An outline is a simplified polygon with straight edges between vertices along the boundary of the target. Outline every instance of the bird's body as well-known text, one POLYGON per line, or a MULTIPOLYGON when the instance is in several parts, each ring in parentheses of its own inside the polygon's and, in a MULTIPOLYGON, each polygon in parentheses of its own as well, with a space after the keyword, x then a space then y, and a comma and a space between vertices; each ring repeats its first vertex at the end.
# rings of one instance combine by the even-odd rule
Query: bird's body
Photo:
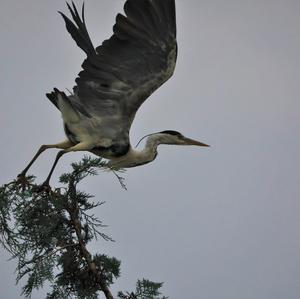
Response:
POLYGON ((187 138, 175 131, 166 131, 149 135, 145 148, 141 151, 134 150, 130 144, 129 133, 132 122, 138 109, 151 94, 172 76, 175 69, 177 54, 175 0, 127 0, 124 6, 125 15, 118 14, 113 29, 113 35, 100 46, 95 48, 90 38, 85 24, 84 5, 80 16, 74 4, 68 5, 73 21, 60 12, 65 21, 67 30, 80 48, 86 53, 87 57, 82 65, 83 70, 79 74, 76 80, 76 84, 71 95, 67 95, 62 91, 55 88, 53 92, 47 94, 48 99, 59 109, 62 115, 67 140, 58 144, 43 146, 21 174, 25 174, 28 169, 41 152, 48 148, 54 147, 62 149, 58 155, 46 181, 48 183, 56 163, 63 153, 74 151, 88 151, 110 160, 108 165, 113 168, 132 167, 145 164, 154 160, 157 154, 157 146, 162 143, 167 144, 174 144, 206 146, 206 144, 187 138))

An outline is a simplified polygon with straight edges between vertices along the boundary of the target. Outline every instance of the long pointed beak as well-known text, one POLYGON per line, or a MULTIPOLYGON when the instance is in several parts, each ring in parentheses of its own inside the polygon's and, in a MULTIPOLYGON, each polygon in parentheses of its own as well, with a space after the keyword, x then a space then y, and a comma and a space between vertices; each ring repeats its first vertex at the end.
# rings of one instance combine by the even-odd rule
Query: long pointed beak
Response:
POLYGON ((186 145, 192 145, 206 147, 208 147, 211 146, 204 143, 200 142, 199 141, 188 138, 185 137, 184 140, 186 143, 186 145))

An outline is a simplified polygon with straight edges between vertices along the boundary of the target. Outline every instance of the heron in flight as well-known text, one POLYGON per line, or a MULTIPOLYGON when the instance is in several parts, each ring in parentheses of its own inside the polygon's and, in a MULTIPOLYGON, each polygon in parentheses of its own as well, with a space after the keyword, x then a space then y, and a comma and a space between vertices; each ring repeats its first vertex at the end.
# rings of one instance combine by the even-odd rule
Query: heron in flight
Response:
POLYGON ((74 3, 67 5, 73 21, 64 14, 59 11, 65 22, 67 30, 80 48, 85 52, 87 56, 82 65, 82 70, 77 77, 75 86, 71 95, 67 95, 56 88, 46 95, 61 113, 67 140, 56 144, 42 145, 27 167, 23 170, 19 176, 24 178, 28 170, 41 153, 47 149, 52 148, 60 149, 49 174, 43 185, 48 185, 55 166, 62 155, 69 152, 82 151, 87 151, 109 160, 107 165, 113 169, 134 167, 151 162, 156 158, 158 144, 209 146, 201 142, 186 137, 177 131, 167 130, 147 135, 147 139, 143 150, 137 151, 130 144, 129 133, 132 122, 138 109, 149 96, 173 75, 177 56, 176 27, 175 0, 127 0, 124 6, 124 15, 118 13, 113 30, 113 35, 98 47, 94 47, 86 27, 83 3, 80 15, 74 3))

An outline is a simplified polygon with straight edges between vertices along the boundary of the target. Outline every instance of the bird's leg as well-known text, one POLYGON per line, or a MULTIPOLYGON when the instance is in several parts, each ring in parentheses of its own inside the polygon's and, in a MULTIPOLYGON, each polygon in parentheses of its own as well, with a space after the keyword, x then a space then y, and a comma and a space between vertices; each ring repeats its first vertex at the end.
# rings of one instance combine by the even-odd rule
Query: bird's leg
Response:
POLYGON ((42 145, 37 152, 33 158, 26 167, 17 177, 17 181, 21 184, 24 189, 27 184, 28 184, 26 177, 26 174, 29 169, 35 161, 40 155, 42 153, 47 149, 52 148, 56 148, 65 149, 70 147, 74 144, 69 141, 70 140, 66 140, 64 141, 56 144, 42 145))
POLYGON ((27 172, 32 165, 35 161, 40 155, 42 153, 47 149, 54 148, 65 149, 70 147, 74 144, 69 141, 70 140, 66 140, 64 141, 56 144, 42 145, 37 152, 33 158, 26 167, 18 176, 25 176, 27 172))
POLYGON ((40 186, 38 191, 42 191, 44 190, 46 191, 51 190, 50 184, 49 183, 53 172, 58 162, 58 161, 62 156, 62 155, 66 153, 66 150, 63 150, 59 151, 54 162, 49 174, 48 175, 48 176, 42 185, 40 186))
POLYGON ((54 170, 58 162, 58 161, 65 153, 79 151, 86 151, 92 149, 94 145, 84 142, 80 142, 82 143, 79 143, 66 149, 59 151, 57 155, 53 165, 48 176, 45 181, 42 185, 42 187, 47 188, 49 189, 50 187, 49 183, 54 170))

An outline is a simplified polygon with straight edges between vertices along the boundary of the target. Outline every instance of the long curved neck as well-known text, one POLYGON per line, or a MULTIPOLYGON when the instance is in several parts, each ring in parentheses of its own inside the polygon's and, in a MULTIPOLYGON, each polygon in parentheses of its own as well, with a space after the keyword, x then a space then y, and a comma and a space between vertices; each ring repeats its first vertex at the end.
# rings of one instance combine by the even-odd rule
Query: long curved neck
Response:
POLYGON ((156 158, 157 154, 157 148, 160 143, 161 143, 158 137, 154 134, 148 137, 144 148, 140 151, 130 148, 127 154, 121 157, 115 158, 117 159, 112 159, 109 163, 112 167, 119 168, 128 168, 146 164, 153 161, 156 158))
POLYGON ((145 155, 150 154, 157 154, 157 149, 158 145, 162 143, 161 140, 161 138, 156 134, 152 134, 154 135, 151 135, 147 138, 146 143, 144 149, 140 152, 143 152, 145 155))

